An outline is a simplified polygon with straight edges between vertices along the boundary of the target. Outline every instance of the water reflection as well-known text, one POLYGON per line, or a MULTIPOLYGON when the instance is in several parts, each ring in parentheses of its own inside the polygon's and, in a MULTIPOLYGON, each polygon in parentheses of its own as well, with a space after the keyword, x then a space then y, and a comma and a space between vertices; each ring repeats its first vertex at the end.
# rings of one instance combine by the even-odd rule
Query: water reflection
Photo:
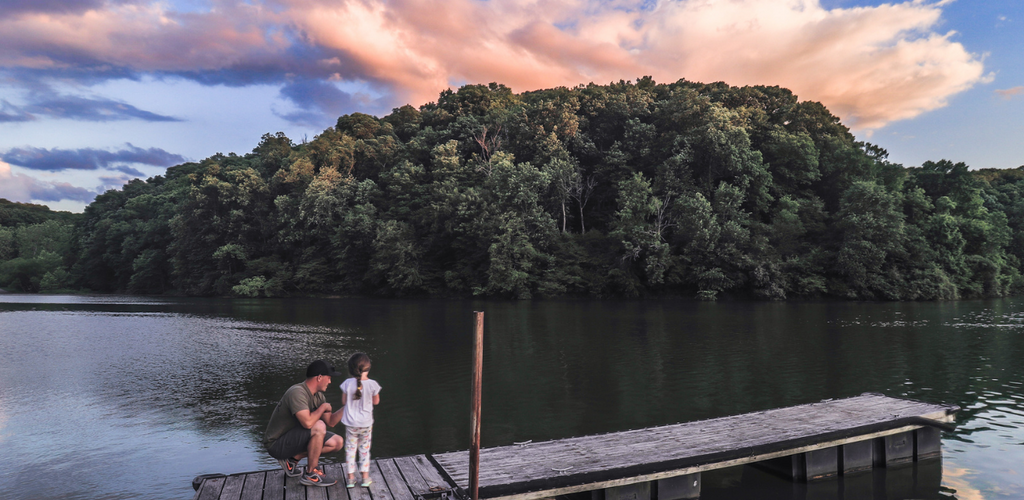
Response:
POLYGON ((606 432, 708 418, 873 392, 962 406, 957 432, 943 435, 944 460, 832 481, 835 486, 795 485, 748 467, 709 474, 704 480, 705 498, 808 498, 834 490, 838 498, 1023 498, 1024 390, 1024 300, 941 303, 699 303, 675 301, 568 301, 526 302, 335 300, 244 300, 0 295, 0 456, 23 466, 0 471, 0 490, 14 498, 190 498, 190 478, 200 473, 242 471, 274 467, 259 445, 266 422, 283 390, 300 379, 310 359, 323 358, 339 363, 356 349, 374 358, 374 377, 385 387, 376 414, 374 455, 387 456, 465 449, 469 445, 468 410, 471 312, 487 311, 483 426, 484 446, 606 432), (31 471, 55 467, 62 480, 40 486, 31 471))

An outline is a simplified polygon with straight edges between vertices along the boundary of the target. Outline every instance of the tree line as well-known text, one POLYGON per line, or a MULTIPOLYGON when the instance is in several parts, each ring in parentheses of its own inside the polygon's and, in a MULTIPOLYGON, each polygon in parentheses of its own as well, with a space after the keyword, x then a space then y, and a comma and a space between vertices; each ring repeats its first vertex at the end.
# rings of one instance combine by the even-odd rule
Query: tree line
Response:
POLYGON ((264 135, 250 154, 217 155, 169 168, 165 174, 100 194, 79 217, 7 220, 0 204, 0 286, 25 291, 65 289, 152 294, 265 296, 324 295, 539 297, 628 297, 674 295, 713 300, 725 297, 769 299, 826 297, 875 300, 937 300, 1005 296, 1024 292, 1024 168, 969 170, 966 164, 940 160, 909 168, 888 161, 884 149, 859 141, 820 103, 802 101, 785 88, 678 82, 660 85, 647 76, 636 81, 515 93, 501 84, 466 85, 418 108, 406 105, 381 118, 359 113, 348 114, 313 139, 297 144, 281 133, 264 135))

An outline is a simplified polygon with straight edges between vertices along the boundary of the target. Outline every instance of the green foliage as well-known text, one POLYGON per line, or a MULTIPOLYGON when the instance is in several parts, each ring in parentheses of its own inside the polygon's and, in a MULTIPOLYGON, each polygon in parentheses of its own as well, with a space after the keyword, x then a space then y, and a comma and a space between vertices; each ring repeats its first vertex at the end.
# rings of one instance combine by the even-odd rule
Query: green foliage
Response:
POLYGON ((46 279, 47 291, 59 288, 67 281, 66 276, 67 272, 62 267, 62 256, 47 250, 43 250, 33 257, 18 257, 0 264, 0 286, 12 291, 31 292, 38 292, 43 289, 44 279, 46 279))
POLYGON ((665 272, 669 265, 670 249, 665 240, 665 233, 672 224, 666 216, 666 203, 654 196, 649 182, 639 172, 619 183, 619 191, 618 208, 610 236, 620 239, 624 252, 621 260, 631 262, 641 262, 640 268, 647 283, 652 286, 663 284, 665 272))
POLYGON ((52 211, 46 206, 27 203, 13 202, 0 197, 0 227, 16 227, 37 224, 51 220, 68 224, 73 224, 79 221, 81 215, 62 211, 52 211))
POLYGON ((62 268, 57 268, 45 273, 39 281, 39 285, 40 291, 47 292, 53 292, 67 289, 70 284, 70 273, 62 268))
POLYGON ((836 270, 844 279, 833 284, 834 290, 851 298, 864 297, 895 300, 900 298, 899 272, 895 269, 898 261, 906 258, 904 249, 905 245, 904 216, 901 210, 898 196, 886 191, 884 187, 873 182, 857 181, 844 194, 837 217, 837 227, 841 240, 836 260, 836 270))
POLYGON ((17 256, 16 235, 15 229, 0 226, 0 262, 8 260, 17 256))
POLYGON ((0 286, 29 291, 80 287, 96 291, 264 297, 304 294, 423 295, 508 297, 681 295, 706 300, 741 297, 775 300, 806 297, 931 301, 1024 293, 1024 169, 970 171, 966 165, 943 160, 908 169, 888 161, 884 149, 856 141, 839 119, 818 103, 800 101, 786 88, 679 82, 660 85, 647 76, 637 81, 516 93, 497 83, 447 90, 423 107, 403 106, 380 118, 360 113, 346 115, 310 141, 296 145, 282 133, 264 135, 250 154, 213 156, 101 195, 78 218, 47 212, 44 207, 0 201, 0 286))
POLYGON ((74 228, 72 224, 56 218, 33 224, 25 224, 12 228, 0 227, 0 286, 15 291, 32 292, 61 290, 69 287, 71 282, 68 266, 74 262, 73 254, 74 244, 74 228))
POLYGON ((239 284, 232 287, 232 292, 236 295, 248 297, 269 297, 274 296, 272 292, 268 290, 268 280, 263 276, 255 276, 249 278, 243 279, 239 284))
POLYGON ((53 220, 49 220, 38 224, 20 226, 15 231, 15 240, 19 256, 31 258, 37 256, 44 251, 63 256, 70 254, 73 234, 73 225, 53 220))

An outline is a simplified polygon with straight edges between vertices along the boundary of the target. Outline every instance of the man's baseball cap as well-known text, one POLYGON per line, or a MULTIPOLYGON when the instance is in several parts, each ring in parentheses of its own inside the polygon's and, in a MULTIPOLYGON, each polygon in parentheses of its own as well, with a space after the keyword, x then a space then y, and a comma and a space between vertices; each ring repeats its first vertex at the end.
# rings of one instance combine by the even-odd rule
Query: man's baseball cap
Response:
POLYGON ((341 377, 345 375, 334 370, 334 367, 325 361, 323 360, 315 360, 307 367, 306 378, 312 378, 321 375, 335 377, 341 377))

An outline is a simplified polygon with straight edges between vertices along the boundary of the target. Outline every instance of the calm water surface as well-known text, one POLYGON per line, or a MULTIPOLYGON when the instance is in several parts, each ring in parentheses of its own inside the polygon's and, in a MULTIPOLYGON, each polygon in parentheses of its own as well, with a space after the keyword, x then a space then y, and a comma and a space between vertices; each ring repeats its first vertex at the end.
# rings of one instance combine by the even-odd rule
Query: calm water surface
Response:
MULTIPOLYGON (((872 392, 962 406, 956 432, 943 434, 943 459, 812 485, 795 485, 745 466, 704 475, 705 499, 904 498, 1024 499, 1024 299, 942 303, 699 303, 680 301, 589 301, 495 302, 425 300, 232 300, 59 296, 0 295, 0 492, 4 499, 190 499, 190 480, 200 473, 249 471, 277 466, 260 445, 265 424, 284 389, 302 379, 309 360, 322 357, 340 365, 351 352, 367 351, 375 361, 371 376, 384 386, 375 415, 375 457, 467 449, 472 310, 486 311, 483 437, 485 447, 597 433, 716 417, 872 392)), ((340 398, 336 383, 328 392, 329 402, 340 398)))

